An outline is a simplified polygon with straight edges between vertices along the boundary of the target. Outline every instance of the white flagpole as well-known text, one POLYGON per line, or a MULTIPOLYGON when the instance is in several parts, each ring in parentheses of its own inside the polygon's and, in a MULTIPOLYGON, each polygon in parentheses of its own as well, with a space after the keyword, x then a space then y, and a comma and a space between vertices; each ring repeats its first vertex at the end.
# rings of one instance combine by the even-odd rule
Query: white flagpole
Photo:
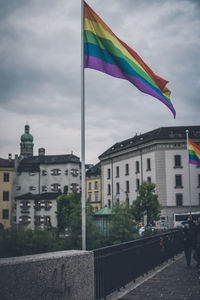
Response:
POLYGON ((190 215, 191 213, 191 185, 190 170, 189 155, 189 144, 188 140, 189 130, 186 130, 187 144, 187 149, 188 163, 188 170, 189 184, 189 194, 190 208, 190 215))
POLYGON ((86 224, 85 199, 85 83, 84 62, 84 0, 81 0, 81 174, 82 172, 81 181, 82 179, 81 184, 82 189, 81 193, 82 213, 82 250, 86 250, 86 224))

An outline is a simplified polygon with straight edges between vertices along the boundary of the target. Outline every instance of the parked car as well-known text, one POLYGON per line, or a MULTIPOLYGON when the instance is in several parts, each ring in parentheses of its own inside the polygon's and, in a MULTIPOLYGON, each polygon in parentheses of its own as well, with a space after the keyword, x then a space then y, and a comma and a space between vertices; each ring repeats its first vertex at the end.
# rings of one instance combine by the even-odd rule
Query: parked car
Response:
POLYGON ((153 232, 157 230, 156 227, 150 226, 142 226, 139 230, 138 232, 140 236, 145 235, 143 234, 147 231, 152 231, 153 232))

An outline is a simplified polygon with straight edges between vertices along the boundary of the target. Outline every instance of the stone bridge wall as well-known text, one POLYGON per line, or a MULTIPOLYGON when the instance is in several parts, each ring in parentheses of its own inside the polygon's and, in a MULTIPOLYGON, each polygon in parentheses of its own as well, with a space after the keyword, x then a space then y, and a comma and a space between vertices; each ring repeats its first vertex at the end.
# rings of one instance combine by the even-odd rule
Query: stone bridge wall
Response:
POLYGON ((93 252, 87 251, 70 250, 70 251, 53 252, 49 253, 19 257, 5 258, 0 259, 0 299, 3 300, 79 300, 94 300, 94 261, 93 252))

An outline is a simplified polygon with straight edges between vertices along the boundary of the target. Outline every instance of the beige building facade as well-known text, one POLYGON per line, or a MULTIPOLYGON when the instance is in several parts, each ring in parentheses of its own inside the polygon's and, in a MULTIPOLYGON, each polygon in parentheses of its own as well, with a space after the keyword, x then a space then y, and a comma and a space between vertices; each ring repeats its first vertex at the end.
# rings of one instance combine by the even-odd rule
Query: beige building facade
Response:
POLYGON ((102 191, 101 184, 101 168, 100 163, 98 163, 87 171, 86 174, 86 201, 87 201, 91 204, 95 211, 97 211, 101 209, 102 207, 102 194, 101 189, 102 191))
POLYGON ((4 229, 9 228, 11 225, 11 220, 12 214, 11 208, 12 210, 12 193, 13 179, 14 167, 14 163, 11 157, 11 155, 10 154, 8 159, 6 159, 0 158, 0 224, 2 224, 4 229))

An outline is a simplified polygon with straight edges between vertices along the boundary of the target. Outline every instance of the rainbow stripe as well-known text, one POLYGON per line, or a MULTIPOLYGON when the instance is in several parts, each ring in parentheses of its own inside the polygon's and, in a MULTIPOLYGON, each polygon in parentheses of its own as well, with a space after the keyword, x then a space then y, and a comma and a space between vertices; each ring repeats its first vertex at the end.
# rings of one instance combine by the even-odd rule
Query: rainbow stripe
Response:
POLYGON ((98 70, 114 77, 128 80, 139 89, 139 90, 156 98, 163 102, 172 112, 175 118, 176 112, 170 100, 170 92, 166 86, 168 82, 155 74, 144 62, 137 53, 117 37, 103 21, 89 6, 85 1, 84 22, 84 67, 98 70))
POLYGON ((199 147, 190 139, 188 139, 189 157, 189 163, 192 164, 199 165, 200 167, 200 147, 199 147))

